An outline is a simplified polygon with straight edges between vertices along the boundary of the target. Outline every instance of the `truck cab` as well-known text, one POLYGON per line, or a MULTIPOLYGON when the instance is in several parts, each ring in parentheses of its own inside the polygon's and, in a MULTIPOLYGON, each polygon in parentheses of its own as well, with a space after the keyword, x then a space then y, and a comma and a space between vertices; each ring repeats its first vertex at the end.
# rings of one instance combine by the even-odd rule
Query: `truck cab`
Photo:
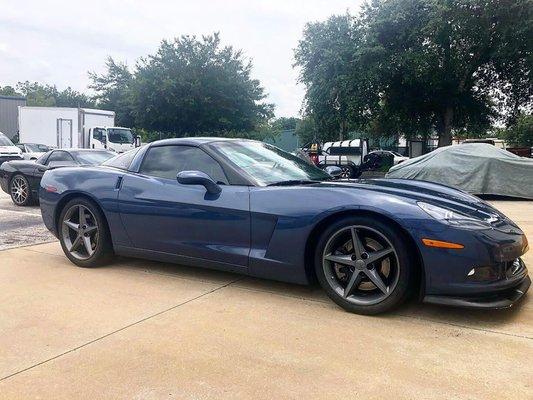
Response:
POLYGON ((119 153, 125 152, 140 146, 140 137, 134 136, 130 128, 120 127, 94 127, 89 129, 89 148, 94 149, 105 149, 119 153))

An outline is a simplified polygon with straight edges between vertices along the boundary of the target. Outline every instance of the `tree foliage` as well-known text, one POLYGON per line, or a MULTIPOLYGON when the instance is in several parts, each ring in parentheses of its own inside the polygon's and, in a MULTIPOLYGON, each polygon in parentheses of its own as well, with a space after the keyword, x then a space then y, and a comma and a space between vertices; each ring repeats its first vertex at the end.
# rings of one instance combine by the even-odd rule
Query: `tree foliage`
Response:
POLYGON ((194 36, 183 36, 172 41, 163 41, 155 54, 141 59, 131 73, 125 65, 108 58, 106 65, 107 71, 103 75, 89 74, 92 81, 91 88, 96 91, 100 103, 116 110, 118 115, 125 120, 131 119, 133 125, 147 131, 162 132, 157 136, 214 135, 229 135, 258 132, 261 128, 272 116, 273 106, 264 102, 265 93, 258 80, 251 78, 252 63, 231 46, 222 46, 219 35, 215 34, 198 39, 194 36))
POLYGON ((515 123, 504 131, 502 137, 504 138, 508 145, 516 147, 533 147, 533 115, 523 113, 517 118, 515 123))
POLYGON ((16 88, 10 86, 0 87, 0 94, 12 96, 20 96, 26 98, 28 106, 66 107, 94 107, 94 101, 87 95, 74 90, 70 86, 63 90, 58 90, 55 85, 51 85, 41 84, 37 82, 32 82, 26 81, 17 83, 16 88))
POLYGON ((96 94, 94 97, 99 108, 115 111, 116 115, 116 125, 130 127, 134 125, 131 104, 131 87, 133 80, 133 76, 125 63, 117 62, 109 56, 106 61, 106 73, 99 75, 93 72, 89 72, 89 77, 92 82, 88 87, 94 90, 96 94))
POLYGON ((301 67, 300 81, 306 85, 305 111, 314 117, 322 136, 330 139, 351 129, 363 128, 367 131, 382 135, 426 135, 436 131, 440 138, 440 145, 450 144, 452 132, 471 132, 475 134, 488 128, 494 120, 499 119, 512 123, 520 111, 531 106, 533 102, 532 67, 533 8, 531 0, 375 0, 366 4, 359 16, 344 15, 332 17, 324 22, 308 24, 295 54, 296 65, 301 67))

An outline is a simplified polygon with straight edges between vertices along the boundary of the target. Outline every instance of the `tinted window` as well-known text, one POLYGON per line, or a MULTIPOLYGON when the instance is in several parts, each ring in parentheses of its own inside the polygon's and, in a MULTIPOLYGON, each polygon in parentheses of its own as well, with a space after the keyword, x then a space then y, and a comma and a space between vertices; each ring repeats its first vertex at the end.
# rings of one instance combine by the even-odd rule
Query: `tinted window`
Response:
POLYGON ((100 128, 94 128, 93 131, 93 138, 99 141, 102 141, 103 134, 104 130, 100 128))
POLYGON ((133 135, 129 129, 110 128, 109 127, 108 132, 109 141, 113 143, 133 143, 134 139, 133 135))
POLYGON ((51 153, 52 152, 48 152, 40 156, 36 161, 36 163, 38 163, 42 165, 46 165, 47 161, 48 158, 51 153))
POLYGON ((0 146, 14 146, 14 145, 10 140, 9 138, 8 138, 4 135, 0 133, 0 146))
POLYGON ((228 183, 227 179, 220 165, 215 160, 202 150, 196 147, 184 146, 162 146, 150 148, 145 157, 140 172, 147 175, 170 179, 175 179, 178 172, 189 170, 200 171, 205 173, 211 177, 214 181, 226 184, 228 183))
POLYGON ((108 160, 101 165, 103 165, 112 167, 125 170, 129 169, 130 165, 134 158, 140 148, 137 148, 116 156, 108 160))
POLYGON ((259 184, 264 185, 293 180, 326 180, 331 179, 330 175, 305 161, 295 156, 277 148, 260 142, 250 141, 221 141, 213 144, 212 147, 218 151, 232 163, 256 180, 259 184))
POLYGON ((360 155, 361 151, 359 147, 333 147, 333 146, 328 149, 329 154, 332 155, 360 155))
POLYGON ((68 153, 64 151, 56 151, 52 152, 47 161, 47 164, 50 164, 52 162, 56 162, 60 161, 64 162, 65 161, 69 162, 73 162, 74 160, 72 156, 68 153))
POLYGON ((74 156, 79 163, 86 165, 98 165, 111 158, 114 156, 114 153, 107 151, 80 151, 73 153, 74 156))
POLYGON ((42 146, 44 145, 30 144, 25 144, 26 148, 28 151, 29 152, 44 152, 49 150, 45 147, 43 148, 42 146))

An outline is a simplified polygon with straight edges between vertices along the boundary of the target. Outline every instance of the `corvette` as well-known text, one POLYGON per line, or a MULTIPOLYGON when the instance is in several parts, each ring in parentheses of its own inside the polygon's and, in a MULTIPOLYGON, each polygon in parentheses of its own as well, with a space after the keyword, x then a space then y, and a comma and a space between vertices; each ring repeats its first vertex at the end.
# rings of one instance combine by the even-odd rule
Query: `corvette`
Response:
POLYGON ((55 149, 42 154, 37 160, 17 160, 5 162, 0 166, 0 188, 5 192, 10 195, 14 204, 18 206, 26 206, 31 204, 37 199, 40 180, 46 170, 67 166, 96 165, 112 157, 115 153, 105 150, 75 149, 55 149))
POLYGON ((336 181, 327 173, 292 155, 264 143, 248 140, 212 138, 183 138, 158 141, 115 157, 97 167, 63 168, 47 171, 42 178, 39 191, 42 216, 45 224, 59 239, 66 257, 80 267, 94 267, 109 262, 114 254, 217 269, 299 284, 318 282, 333 301, 348 311, 366 314, 376 314, 398 306, 411 294, 426 302, 477 308, 503 308, 513 306, 527 291, 531 282, 521 257, 528 249, 527 239, 517 225, 493 207, 476 197, 449 187, 425 182, 394 179, 336 181))

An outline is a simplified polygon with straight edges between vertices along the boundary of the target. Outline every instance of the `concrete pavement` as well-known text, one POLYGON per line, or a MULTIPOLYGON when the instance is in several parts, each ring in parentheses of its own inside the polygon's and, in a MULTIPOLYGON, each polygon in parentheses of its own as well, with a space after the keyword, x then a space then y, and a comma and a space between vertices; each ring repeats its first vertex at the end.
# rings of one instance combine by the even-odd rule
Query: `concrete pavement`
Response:
MULTIPOLYGON (((497 311, 473 311, 411 303, 390 314, 374 317, 349 314, 338 308, 316 287, 303 287, 249 278, 231 274, 139 260, 121 259, 107 267, 95 269, 77 268, 68 262, 57 243, 0 251, 0 399, 51 398, 55 399, 100 398, 126 399, 271 398, 339 398, 524 399, 533 397, 533 302, 531 293, 516 309, 497 311)), ((494 204, 521 225, 533 244, 533 202, 501 201, 494 204)), ((531 251, 524 257, 531 270, 533 255, 531 251)))

